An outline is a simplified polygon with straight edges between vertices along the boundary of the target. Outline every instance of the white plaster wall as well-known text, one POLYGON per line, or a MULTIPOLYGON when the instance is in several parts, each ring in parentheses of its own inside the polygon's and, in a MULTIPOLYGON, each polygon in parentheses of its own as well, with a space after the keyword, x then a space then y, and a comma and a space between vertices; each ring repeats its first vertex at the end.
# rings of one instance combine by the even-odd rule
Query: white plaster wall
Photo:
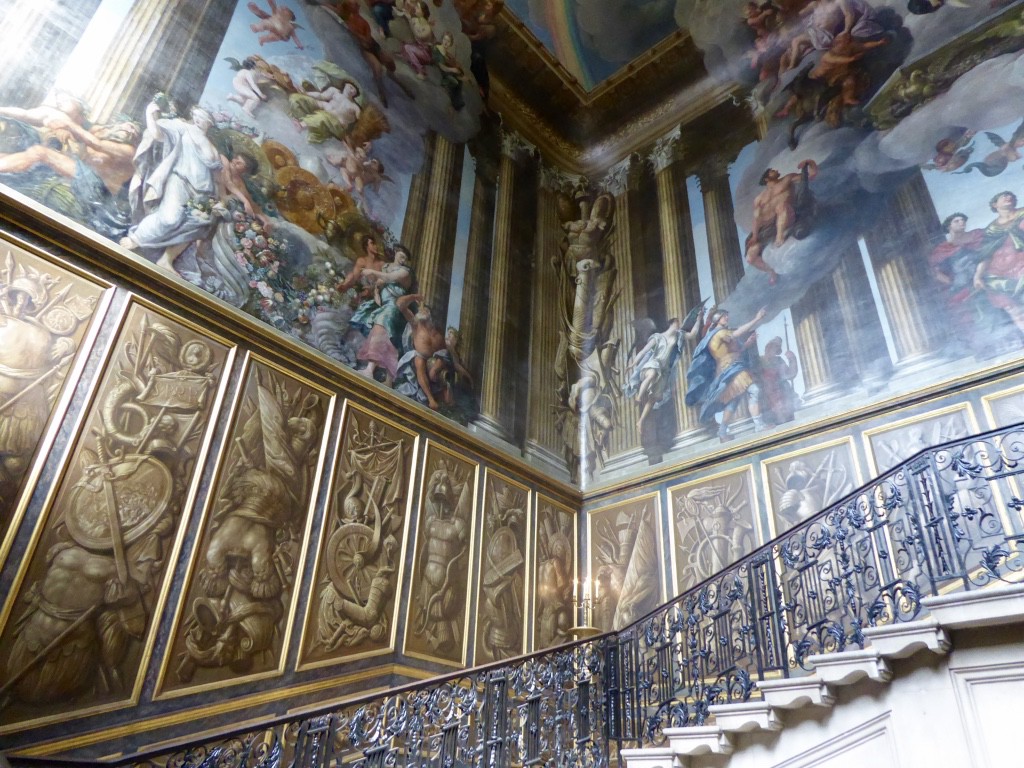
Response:
POLYGON ((953 652, 944 658, 924 653, 907 660, 890 662, 895 676, 888 684, 865 682, 835 690, 836 701, 833 709, 811 708, 781 713, 784 728, 776 733, 733 734, 734 752, 731 756, 691 758, 687 765, 714 768, 946 768, 987 768, 994 765, 1020 765, 1024 753, 1021 711, 1024 700, 1024 626, 1012 626, 991 630, 955 633, 953 652))

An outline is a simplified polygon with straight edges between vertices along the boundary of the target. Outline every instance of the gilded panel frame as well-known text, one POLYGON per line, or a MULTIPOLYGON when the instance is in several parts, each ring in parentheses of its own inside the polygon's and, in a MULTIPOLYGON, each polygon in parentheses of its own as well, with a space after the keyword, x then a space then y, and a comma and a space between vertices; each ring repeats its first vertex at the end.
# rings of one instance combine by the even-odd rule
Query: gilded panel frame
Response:
POLYGON ((74 395, 77 386, 95 346, 100 330, 110 308, 116 290, 113 284, 0 228, 0 247, 14 247, 56 269, 67 273, 96 288, 95 304, 77 349, 66 372, 63 382, 50 408, 48 417, 31 458, 17 490, 17 496, 6 531, 0 533, 0 568, 5 564, 32 497, 32 490, 38 481, 74 395))
MULTIPOLYGON (((845 444, 848 448, 854 476, 850 491, 859 487, 865 482, 863 469, 857 455, 856 444, 852 435, 846 435, 835 439, 811 445, 786 453, 777 455, 761 461, 761 475, 762 489, 767 519, 767 540, 773 539, 785 531, 779 529, 776 522, 776 512, 771 493, 771 481, 770 470, 780 464, 798 459, 820 451, 838 447, 845 444)), ((827 508, 830 502, 825 502, 827 508)))
MULTIPOLYGON (((868 475, 873 478, 885 473, 879 470, 873 439, 884 434, 901 428, 928 421, 939 417, 951 415, 959 412, 964 414, 969 431, 968 435, 979 432, 978 422, 974 410, 969 401, 963 401, 918 414, 914 416, 883 424, 863 430, 862 436, 868 463, 868 475)), ((915 450, 908 458, 918 452, 915 450)))
MULTIPOLYGON (((682 542, 677 541, 678 533, 675 521, 674 494, 685 489, 694 488, 714 482, 746 476, 748 500, 750 507, 750 521, 753 528, 754 540, 750 550, 741 554, 740 558, 764 543, 765 539, 759 512, 757 493, 757 482, 751 465, 745 465, 674 485, 666 489, 669 530, 669 544, 670 570, 669 575, 675 594, 682 594, 685 590, 681 587, 677 549, 682 542)), ((696 583, 685 588, 690 589, 720 570, 720 568, 703 575, 696 583)), ((711 541, 705 530, 705 538, 710 545, 711 541)), ((721 568, 727 568, 733 563, 725 563, 721 568)))
POLYGON ((478 515, 480 464, 429 438, 424 447, 422 463, 420 469, 416 539, 413 557, 413 568, 409 580, 404 625, 403 655, 456 668, 465 668, 469 644, 469 620, 474 603, 469 594, 474 582, 472 572, 475 554, 476 524, 478 515), (467 592, 462 619, 463 634, 459 659, 455 661, 409 649, 410 626, 413 604, 412 591, 416 584, 416 564, 421 555, 422 539, 422 525, 424 518, 432 451, 436 451, 449 459, 468 466, 470 470, 466 482, 472 482, 473 488, 471 496, 470 525, 468 540, 466 586, 467 592))
MULTIPOLYGON (((662 521, 662 505, 661 490, 655 490, 642 495, 618 501, 587 512, 586 526, 587 542, 587 576, 592 582, 595 578, 595 565, 594 518, 624 507, 643 504, 653 499, 653 513, 655 520, 657 559, 662 560, 664 549, 664 535, 662 521)), ((662 567, 657 567, 658 580, 657 594, 654 606, 660 605, 666 601, 665 584, 668 575, 662 567)), ((596 615, 593 619, 593 625, 605 631, 613 628, 598 627, 596 615)), ((583 621, 587 623, 587 616, 583 621)))
POLYGON ((534 493, 529 487, 489 467, 484 468, 483 497, 480 514, 481 523, 478 542, 479 562, 476 571, 477 579, 473 609, 477 619, 474 636, 474 664, 480 665, 479 656, 481 637, 480 617, 483 594, 484 560, 487 548, 484 538, 486 534, 485 528, 487 523, 489 490, 493 491, 492 481, 499 480, 526 494, 524 523, 525 527, 523 538, 524 546, 522 571, 524 580, 523 589, 521 632, 521 640, 517 653, 505 658, 510 658, 526 653, 528 645, 529 605, 533 580, 530 565, 533 554, 532 540, 533 534, 533 524, 532 517, 534 493))
POLYGON ((997 392, 986 394, 981 397, 982 408, 990 429, 996 429, 1014 423, 1000 423, 996 416, 995 409, 997 401, 1003 400, 1018 395, 1024 396, 1024 384, 1019 384, 997 392))
POLYGON ((326 455, 326 450, 329 444, 334 411, 338 397, 336 393, 309 380, 258 354, 246 352, 239 375, 237 391, 231 406, 231 418, 224 435, 233 434, 239 423, 248 378, 259 364, 323 395, 326 402, 322 433, 318 446, 319 451, 313 476, 313 484, 310 489, 299 559, 294 571, 296 575, 288 607, 284 614, 285 628, 277 669, 236 677, 227 680, 188 685, 171 690, 165 690, 177 635, 182 626, 186 599, 197 576, 196 571, 206 527, 212 516, 214 507, 221 501, 221 483, 232 447, 226 440, 222 443, 220 453, 215 459, 216 468, 210 481, 209 490, 198 522, 196 539, 192 548, 163 656, 154 690, 153 701, 161 701, 213 690, 221 690, 256 681, 277 677, 283 674, 286 668, 302 582, 326 455))
MULTIPOLYGON (((407 496, 405 503, 405 520, 402 533, 402 542, 408 542, 411 528, 411 520, 416 496, 413 483, 419 455, 421 436, 396 422, 346 398, 342 406, 341 425, 334 446, 334 464, 328 484, 325 508, 319 534, 319 544, 312 572, 314 581, 319 573, 327 544, 333 496, 342 461, 341 451, 353 413, 358 413, 380 421, 410 437, 412 441, 409 465, 407 496)), ((312 584, 299 642, 299 653, 296 670, 301 671, 329 667, 348 662, 395 652, 402 591, 405 583, 405 556, 399 561, 395 591, 395 604, 392 610, 388 647, 334 658, 314 661, 304 661, 306 645, 312 617, 311 605, 316 584, 312 584)))
POLYGON ((114 354, 135 308, 158 315, 191 331, 201 337, 221 345, 224 349, 224 359, 209 411, 209 416, 197 449, 195 462, 181 507, 181 514, 166 561, 171 564, 166 567, 152 613, 153 618, 142 647, 139 665, 129 695, 119 700, 19 721, 0 726, 0 735, 19 732, 47 725, 111 712, 136 706, 140 701, 146 674, 151 664, 159 627, 173 583, 176 569, 202 480, 201 468, 205 465, 231 377, 238 347, 227 339, 187 319, 179 317, 144 298, 129 293, 117 316, 110 343, 104 351, 94 380, 91 384, 80 416, 75 422, 65 455, 47 494, 31 537, 0 613, 0 637, 6 629, 17 598, 24 583, 57 498, 62 490, 70 465, 84 436, 84 428, 98 402, 101 387, 114 361, 114 354))
MULTIPOLYGON (((539 602, 537 591, 540 587, 539 567, 541 524, 541 504, 548 504, 557 512, 563 512, 571 518, 571 585, 578 584, 579 574, 579 513, 540 492, 535 492, 534 497, 534 517, 533 540, 531 569, 533 587, 530 591, 531 599, 530 609, 533 620, 533 630, 530 634, 530 648, 535 651, 539 649, 539 623, 538 618, 539 602)), ((576 622, 575 608, 570 600, 569 606, 572 623, 576 622)), ((571 635, 566 642, 571 641, 571 635)))

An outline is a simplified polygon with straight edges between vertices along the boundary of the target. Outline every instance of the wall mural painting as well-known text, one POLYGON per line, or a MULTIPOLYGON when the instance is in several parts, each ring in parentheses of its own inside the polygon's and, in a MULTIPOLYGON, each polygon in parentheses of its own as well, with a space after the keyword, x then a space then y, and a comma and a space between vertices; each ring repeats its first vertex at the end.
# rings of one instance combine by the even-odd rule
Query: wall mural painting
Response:
POLYGON ((842 498, 862 484, 863 480, 851 437, 838 440, 830 441, 769 459, 762 462, 762 479, 769 511, 770 538, 781 534, 842 498))
POLYGON ((347 659, 385 652, 394 647, 397 599, 400 589, 402 565, 402 542, 408 541, 409 513, 412 503, 411 472, 416 460, 417 436, 387 419, 347 402, 334 477, 307 615, 299 667, 322 666, 347 659))
POLYGON ((220 398, 218 382, 231 362, 233 352, 223 344, 136 302, 130 306, 52 503, 40 521, 36 539, 6 605, 0 637, 0 730, 31 722, 62 721, 79 714, 129 705, 137 696, 171 573, 194 494, 193 479, 205 453, 212 416, 220 398))
MULTIPOLYGON (((423 221, 401 229, 414 175, 430 172, 434 143, 441 141, 460 145, 478 133, 489 83, 485 53, 501 3, 478 0, 404 0, 382 3, 353 0, 282 0, 271 3, 101 0, 79 22, 62 56, 40 56, 16 71, 29 88, 0 79, 0 181, 349 366, 432 407, 468 418, 466 402, 456 406, 443 396, 456 376, 454 341, 445 341, 445 317, 433 318, 420 289, 444 256, 398 243, 400 230, 419 243, 423 221), (417 273, 420 257, 430 262, 417 273)), ((45 15, 63 12, 40 5, 35 29, 47 28, 45 15)), ((18 40, 19 50, 30 50, 35 40, 18 40)))
POLYGON ((593 607, 592 625, 604 631, 619 629, 639 619, 663 601, 661 572, 662 554, 659 495, 655 493, 589 512, 588 517, 589 571, 591 575, 593 607))
MULTIPOLYGON (((809 424, 1018 359, 1024 344, 1024 311, 1019 286, 1024 267, 1022 236, 1024 177, 1020 63, 1024 54, 1022 3, 920 3, 901 0, 802 0, 769 3, 676 1, 675 17, 701 51, 711 79, 743 87, 747 110, 733 110, 715 125, 714 135, 682 125, 636 162, 652 163, 656 181, 663 253, 696 254, 680 268, 650 249, 631 255, 634 271, 647 269, 652 258, 671 285, 639 289, 637 302, 655 322, 636 312, 637 329, 646 322, 649 345, 618 375, 617 388, 634 399, 648 421, 676 422, 672 450, 648 452, 650 462, 702 454, 728 441, 809 424), (666 195, 661 173, 683 192, 666 195), (667 159, 660 156, 666 142, 681 150, 667 159), (664 224, 678 220, 682 234, 664 224)), ((642 443, 644 426, 608 460, 607 481, 636 466, 629 452, 642 443)))
POLYGON ((560 247, 560 256, 553 259, 551 265, 557 276, 561 307, 558 355, 555 365, 557 384, 556 426, 563 443, 563 455, 573 480, 579 480, 581 466, 593 469, 598 461, 603 461, 611 432, 616 422, 614 363, 620 343, 610 338, 614 318, 613 311, 617 299, 615 258, 610 249, 616 198, 609 193, 593 188, 585 178, 570 187, 566 185, 557 195, 558 214, 564 234, 560 247))
POLYGON ((881 428, 865 430, 864 437, 873 474, 883 473, 919 452, 933 446, 952 440, 963 438, 981 431, 970 404, 963 403, 889 424, 881 428))
POLYGON ((158 683, 159 696, 216 687, 281 672, 290 637, 297 583, 301 577, 325 447, 325 429, 334 406, 331 395, 264 362, 250 359, 224 454, 201 527, 158 683))
POLYGON ((569 642, 574 639, 569 630, 576 624, 573 600, 573 591, 576 584, 576 512, 538 495, 535 537, 535 573, 534 642, 532 647, 536 650, 569 642))
POLYGON ((71 270, 7 241, 0 241, 0 565, 4 560, 30 492, 29 478, 60 396, 74 380, 73 367, 87 350, 84 341, 103 291, 101 286, 71 270))
POLYGON ((471 584, 470 569, 475 531, 475 515, 479 466, 434 443, 428 443, 423 468, 414 564, 406 623, 405 654, 460 666, 465 664, 471 584))
POLYGON ((531 493, 528 488, 489 470, 485 474, 482 515, 480 581, 477 598, 474 664, 483 664, 519 656, 526 651, 526 611, 530 585, 528 579, 528 543, 530 539, 531 493))
POLYGON ((668 490, 672 522, 673 562, 675 573, 676 594, 681 594, 750 552, 760 543, 756 494, 752 470, 746 467, 676 486, 668 490))

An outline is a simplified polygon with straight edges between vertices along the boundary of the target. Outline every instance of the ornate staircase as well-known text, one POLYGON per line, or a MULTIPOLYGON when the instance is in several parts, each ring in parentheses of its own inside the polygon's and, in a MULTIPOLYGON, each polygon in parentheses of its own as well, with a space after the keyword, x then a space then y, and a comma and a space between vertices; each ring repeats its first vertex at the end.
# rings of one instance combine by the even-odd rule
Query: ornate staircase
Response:
MULTIPOLYGON (((633 768, 852 766, 874 761, 880 765, 950 767, 983 764, 970 755, 986 750, 984 740, 973 741, 1003 715, 1010 685, 1024 686, 1024 635, 1014 624, 1024 620, 1024 487, 1024 427, 1014 426, 925 450, 630 626, 590 640, 261 724, 91 764, 154 766, 336 766, 419 768, 530 766, 605 766, 617 761, 633 768), (938 735, 953 737, 948 712, 958 707, 970 717, 964 735, 945 745, 938 735), (900 733, 916 733, 915 754, 900 757, 900 733)), ((10 756, 13 766, 61 764, 10 756)))

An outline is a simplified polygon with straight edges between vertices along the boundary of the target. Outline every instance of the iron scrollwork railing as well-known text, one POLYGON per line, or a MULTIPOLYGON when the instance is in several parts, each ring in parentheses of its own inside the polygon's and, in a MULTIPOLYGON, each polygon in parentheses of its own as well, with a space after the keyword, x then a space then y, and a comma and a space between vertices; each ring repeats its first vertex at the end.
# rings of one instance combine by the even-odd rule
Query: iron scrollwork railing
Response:
POLYGON ((609 691, 619 709, 631 708, 632 720, 612 734, 620 746, 659 744, 665 728, 704 724, 711 705, 758 698, 756 681, 809 674, 808 656, 865 646, 864 628, 913 620, 924 616, 923 597, 982 588, 994 583, 1012 583, 1024 578, 1024 487, 1024 427, 1014 426, 926 450, 802 523, 620 633, 614 640, 622 665, 636 668, 635 692, 609 691))
POLYGON ((528 766, 603 768, 616 748, 660 743, 665 727, 703 724, 712 705, 757 699, 759 680, 810 674, 809 656, 864 646, 864 628, 912 620, 924 615, 923 597, 1024 579, 1024 465, 1024 426, 1013 426, 923 451, 630 626, 590 640, 398 690, 298 719, 284 719, 174 752, 127 758, 119 763, 141 766, 284 766, 322 768, 344 764, 360 768, 494 768, 528 766))

